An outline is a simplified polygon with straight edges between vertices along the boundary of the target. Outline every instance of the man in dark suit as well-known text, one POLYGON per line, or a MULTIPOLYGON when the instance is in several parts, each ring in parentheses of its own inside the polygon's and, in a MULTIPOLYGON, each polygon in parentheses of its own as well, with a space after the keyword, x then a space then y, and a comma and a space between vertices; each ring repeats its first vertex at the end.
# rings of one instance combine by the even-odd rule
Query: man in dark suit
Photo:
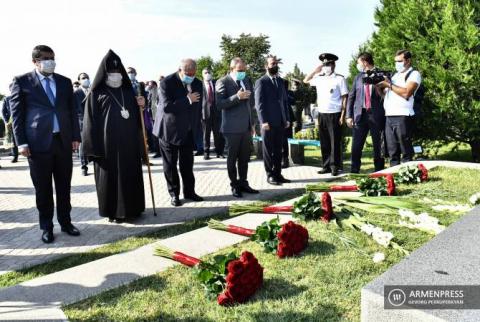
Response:
POLYGON ((53 228, 53 218, 54 206, 52 184, 52 176, 55 183, 57 206, 57 218, 63 232, 73 236, 78 236, 81 232, 71 224, 70 213, 71 209, 70 196, 72 169, 72 150, 77 150, 80 142, 80 135, 78 119, 75 107, 72 84, 69 78, 54 73, 55 63, 54 51, 49 46, 40 45, 33 48, 32 59, 36 70, 14 78, 11 91, 11 108, 14 134, 21 154, 29 159, 30 173, 35 188, 37 208, 39 212, 40 227, 43 231, 42 242, 49 243, 54 241, 53 228))
POLYGON ((353 128, 352 154, 351 169, 351 173, 359 173, 361 165, 362 152, 368 132, 370 132, 372 139, 374 155, 374 162, 375 172, 384 169, 385 162, 383 156, 382 149, 384 145, 385 111, 383 105, 383 99, 372 84, 366 84, 363 79, 366 75, 366 71, 375 70, 373 56, 369 53, 362 53, 358 56, 357 63, 357 68, 360 72, 355 78, 348 96, 346 115, 346 122, 348 127, 353 128))
POLYGON ((194 139, 201 127, 200 121, 201 117, 201 106, 203 90, 201 81, 195 78, 196 62, 191 59, 185 59, 181 61, 179 71, 167 76, 160 82, 159 99, 153 133, 159 140, 163 163, 163 168, 171 200, 172 206, 181 206, 179 198, 180 184, 177 169, 177 160, 178 160, 183 183, 183 193, 185 198, 195 201, 200 201, 204 199, 195 193, 195 180, 193 172, 193 155, 194 139))
POLYGON ((275 56, 269 55, 266 61, 265 68, 267 73, 255 82, 255 105, 261 127, 263 155, 265 169, 267 174, 267 182, 274 185, 291 182, 282 176, 281 171, 282 152, 283 140, 285 129, 289 127, 290 122, 287 104, 287 96, 283 80, 278 74, 279 69, 278 64, 280 60, 275 56))
MULTIPOLYGON (((83 125, 84 112, 85 102, 85 98, 88 93, 90 86, 90 82, 88 74, 84 73, 80 73, 78 76, 78 80, 80 84, 78 88, 74 90, 75 103, 80 127, 80 131, 82 131, 83 125)), ((88 176, 88 160, 83 153, 82 144, 80 144, 79 151, 79 155, 81 162, 81 166, 83 176, 88 176)))
POLYGON ((215 84, 216 82, 213 78, 210 69, 204 68, 202 72, 203 82, 202 120, 204 139, 204 159, 206 160, 210 159, 210 141, 211 133, 213 133, 214 145, 217 158, 224 158, 223 152, 225 144, 224 138, 220 132, 221 118, 221 114, 216 107, 217 104, 215 96, 215 84))
POLYGON ((254 131, 254 127, 252 115, 252 108, 254 104, 254 100, 252 92, 252 84, 250 80, 246 75, 246 66, 243 60, 237 57, 232 60, 230 66, 230 73, 217 81, 216 87, 217 107, 222 113, 221 131, 226 139, 227 147, 227 168, 233 196, 238 198, 242 197, 242 192, 251 193, 259 193, 259 191, 251 188, 247 182, 248 164, 250 156, 251 138, 254 131))

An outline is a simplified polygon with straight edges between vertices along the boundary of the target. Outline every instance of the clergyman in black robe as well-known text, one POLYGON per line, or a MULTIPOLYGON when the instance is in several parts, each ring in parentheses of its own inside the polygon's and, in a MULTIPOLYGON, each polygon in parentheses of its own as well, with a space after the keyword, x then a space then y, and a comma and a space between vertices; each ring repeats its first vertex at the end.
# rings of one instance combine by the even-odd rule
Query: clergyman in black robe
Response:
POLYGON ((142 167, 142 156, 143 152, 141 122, 137 100, 131 83, 119 57, 110 49, 100 64, 86 100, 82 137, 84 153, 94 164, 94 173, 99 206, 99 214, 103 217, 107 217, 112 221, 119 222, 137 217, 145 210, 145 200, 142 167))

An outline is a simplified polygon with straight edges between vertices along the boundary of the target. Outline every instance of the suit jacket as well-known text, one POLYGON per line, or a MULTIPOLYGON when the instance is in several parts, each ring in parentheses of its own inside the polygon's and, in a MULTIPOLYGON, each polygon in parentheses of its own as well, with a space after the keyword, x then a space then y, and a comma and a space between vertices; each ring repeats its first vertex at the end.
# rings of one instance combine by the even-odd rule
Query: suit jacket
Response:
POLYGON ((203 89, 202 82, 196 78, 191 84, 192 92, 196 92, 200 94, 200 101, 192 104, 191 105, 187 97, 188 91, 179 77, 178 72, 167 76, 160 82, 158 103, 157 108, 157 112, 154 123, 153 134, 165 143, 176 145, 181 145, 185 144, 189 131, 193 131, 193 136, 197 137, 201 130, 201 117, 203 89))
POLYGON ((217 81, 215 89, 216 95, 217 109, 221 111, 222 117, 220 132, 225 133, 243 133, 250 130, 254 124, 252 114, 252 109, 254 105, 254 93, 250 79, 246 76, 243 81, 245 89, 251 91, 251 97, 247 100, 240 100, 237 95, 240 88, 230 75, 227 75, 217 81))
POLYGON ((212 80, 213 102, 212 104, 209 104, 208 99, 208 89, 205 85, 205 82, 202 81, 203 89, 202 112, 202 120, 208 120, 208 119, 216 117, 217 113, 216 107, 216 103, 215 88, 216 80, 212 80))
POLYGON ((2 104, 2 117, 4 121, 5 124, 9 122, 11 114, 10 109, 10 102, 9 104, 10 97, 6 96, 3 101, 2 104))
POLYGON ((73 95, 73 88, 70 79, 58 74, 54 73, 53 76, 56 86, 56 93, 55 104, 52 105, 35 71, 19 76, 15 77, 12 84, 10 104, 13 121, 13 129, 15 138, 18 146, 28 144, 29 148, 31 152, 45 152, 49 151, 53 137, 53 124, 54 114, 56 115, 59 124, 61 140, 64 145, 71 145, 71 141, 81 141, 78 118, 73 95))
POLYGON ((77 115, 79 119, 80 124, 83 123, 84 111, 85 103, 84 101, 86 96, 83 89, 79 88, 74 91, 75 104, 77 115))
MULTIPOLYGON (((362 108, 364 104, 365 97, 364 84, 362 78, 364 73, 359 73, 354 80, 348 96, 346 112, 346 118, 353 118, 355 124, 359 122, 362 114, 362 108)), ((379 124, 385 124, 385 111, 383 105, 383 98, 379 96, 374 87, 372 85, 371 100, 371 111, 379 124)))
POLYGON ((271 126, 285 126, 286 122, 290 121, 288 107, 286 89, 282 78, 277 76, 278 87, 274 85, 269 76, 266 74, 256 81, 255 86, 255 106, 260 124, 267 123, 271 126))

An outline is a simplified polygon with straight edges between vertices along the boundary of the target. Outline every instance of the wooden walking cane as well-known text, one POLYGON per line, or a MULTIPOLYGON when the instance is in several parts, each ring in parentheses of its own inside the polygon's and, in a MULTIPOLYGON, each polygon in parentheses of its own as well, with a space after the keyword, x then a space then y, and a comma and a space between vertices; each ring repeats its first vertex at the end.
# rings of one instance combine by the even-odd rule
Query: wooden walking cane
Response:
MULTIPOLYGON (((143 109, 144 108, 140 107, 140 115, 142 128, 145 157, 145 161, 147 165, 150 187, 151 195, 153 207, 153 212, 154 216, 157 216, 155 204, 154 194, 153 187, 151 171, 148 153, 147 140, 145 126, 144 122, 143 109)), ((141 89, 139 89, 137 94, 138 96, 136 97, 144 97, 141 92, 141 89)))

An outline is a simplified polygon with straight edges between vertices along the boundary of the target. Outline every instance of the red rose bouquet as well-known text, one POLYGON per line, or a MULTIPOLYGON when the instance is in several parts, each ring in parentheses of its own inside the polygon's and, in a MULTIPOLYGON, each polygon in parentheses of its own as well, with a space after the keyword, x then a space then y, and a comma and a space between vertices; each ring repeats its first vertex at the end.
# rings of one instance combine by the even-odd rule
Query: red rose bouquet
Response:
POLYGON ((194 267, 194 273, 196 277, 202 284, 208 297, 217 299, 218 304, 225 306, 244 302, 254 294, 260 288, 263 283, 263 269, 258 262, 254 255, 247 251, 243 252, 239 258, 234 252, 227 255, 216 255, 211 262, 205 262, 180 252, 177 252, 162 246, 155 248, 155 255, 171 259, 190 267, 194 267))
POLYGON ((249 237, 263 246, 266 252, 275 252, 281 258, 298 254, 306 248, 308 243, 308 230, 302 226, 290 221, 283 225, 279 225, 279 218, 278 217, 263 223, 254 230, 232 225, 227 225, 221 222, 211 219, 207 225, 212 229, 220 230, 249 237))
POLYGON ((395 194, 395 182, 394 178, 392 174, 384 175, 372 178, 373 177, 365 177, 357 180, 357 184, 353 185, 333 185, 325 183, 320 183, 306 186, 306 191, 315 191, 319 192, 325 191, 334 192, 357 191, 362 193, 366 196, 377 196, 386 195, 391 196, 395 194))
POLYGON ((313 220, 321 219, 324 221, 329 221, 333 215, 332 201, 328 192, 323 193, 321 199, 314 193, 309 192, 304 195, 292 205, 284 206, 277 206, 264 203, 259 203, 248 205, 243 205, 235 204, 231 205, 229 211, 231 215, 236 215, 248 213, 292 213, 292 216, 304 220, 315 219, 313 220))

